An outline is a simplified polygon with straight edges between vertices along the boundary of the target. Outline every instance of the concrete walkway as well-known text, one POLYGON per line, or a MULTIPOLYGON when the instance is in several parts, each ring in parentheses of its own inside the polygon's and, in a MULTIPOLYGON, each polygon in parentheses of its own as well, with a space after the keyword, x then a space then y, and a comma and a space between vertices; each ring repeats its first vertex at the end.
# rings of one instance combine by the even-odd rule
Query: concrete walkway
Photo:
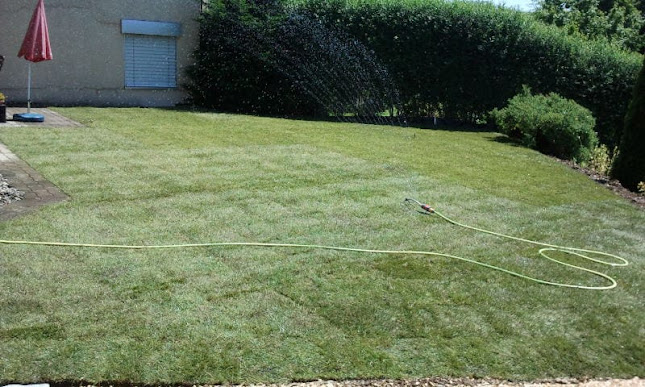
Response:
POLYGON ((60 114, 45 108, 32 108, 30 112, 40 114, 45 117, 45 121, 41 123, 33 122, 21 122, 12 120, 13 115, 19 113, 26 113, 27 109, 23 107, 7 107, 7 123, 0 123, 0 129, 6 128, 19 127, 80 127, 83 125, 65 117, 60 114))
MULTIPOLYGON (((4 144, 0 143, 0 173, 9 183, 13 187, 24 192, 24 199, 4 205, 0 205, 0 221, 7 220, 33 211, 44 205, 67 200, 68 196, 57 187, 46 179, 39 173, 9 150, 4 144)), ((10 128, 31 126, 45 129, 53 127, 81 127, 82 125, 48 109, 32 109, 32 112, 43 114, 46 122, 40 123, 27 123, 12 121, 5 123, 0 123, 0 132, 5 128, 10 128)), ((7 118, 11 118, 14 113, 26 112, 26 108, 7 108, 7 118)))

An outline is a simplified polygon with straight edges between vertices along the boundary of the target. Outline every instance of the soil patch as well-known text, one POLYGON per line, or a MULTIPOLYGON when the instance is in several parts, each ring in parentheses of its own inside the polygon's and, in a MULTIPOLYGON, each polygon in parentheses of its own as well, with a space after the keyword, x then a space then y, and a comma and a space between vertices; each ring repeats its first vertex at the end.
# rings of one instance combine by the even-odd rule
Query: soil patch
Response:
POLYGON ((583 167, 571 161, 558 160, 575 170, 586 175, 597 183, 602 185, 616 194, 628 200, 642 209, 645 209, 645 195, 634 192, 631 191, 622 186, 618 180, 612 179, 607 176, 600 174, 596 171, 588 168, 583 167))

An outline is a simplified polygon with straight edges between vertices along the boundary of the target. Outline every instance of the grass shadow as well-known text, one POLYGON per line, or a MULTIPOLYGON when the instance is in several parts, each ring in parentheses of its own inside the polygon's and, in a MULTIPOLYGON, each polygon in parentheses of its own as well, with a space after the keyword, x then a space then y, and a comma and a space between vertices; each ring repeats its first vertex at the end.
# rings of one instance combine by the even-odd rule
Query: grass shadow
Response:
POLYGON ((489 141, 498 142, 496 143, 506 144, 515 147, 523 147, 523 145, 518 141, 508 136, 503 134, 499 134, 499 135, 493 138, 490 138, 489 141))
POLYGON ((431 129, 448 131, 453 132, 494 132, 495 128, 491 125, 487 124, 478 124, 470 123, 454 119, 431 117, 418 117, 416 118, 412 118, 408 120, 408 126, 409 126, 421 129, 431 129))

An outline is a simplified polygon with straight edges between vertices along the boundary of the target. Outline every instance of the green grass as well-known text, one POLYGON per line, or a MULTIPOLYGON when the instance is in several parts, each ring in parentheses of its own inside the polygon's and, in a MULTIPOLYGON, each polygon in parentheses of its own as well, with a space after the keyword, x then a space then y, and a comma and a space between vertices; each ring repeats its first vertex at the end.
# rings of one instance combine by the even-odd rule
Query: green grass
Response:
POLYGON ((429 202, 454 219, 484 228, 550 242, 618 253, 632 262, 626 269, 590 265, 617 278, 618 288, 602 292, 560 289, 528 282, 462 262, 439 259, 291 249, 223 248, 141 251, 15 246, 0 246, 0 383, 71 379, 152 382, 258 382, 318 379, 442 376, 486 376, 524 380, 553 377, 628 377, 645 375, 643 282, 645 241, 645 213, 550 158, 503 142, 497 134, 298 121, 231 115, 148 109, 107 109, 73 108, 58 111, 88 125, 84 128, 64 129, 20 128, 0 130, 0 140, 68 194, 72 199, 0 225, 0 238, 99 243, 152 244, 227 241, 309 243, 370 248, 432 250, 461 255, 547 279, 596 285, 603 281, 540 260, 532 247, 462 230, 436 219, 404 211, 399 203, 408 195, 429 202))

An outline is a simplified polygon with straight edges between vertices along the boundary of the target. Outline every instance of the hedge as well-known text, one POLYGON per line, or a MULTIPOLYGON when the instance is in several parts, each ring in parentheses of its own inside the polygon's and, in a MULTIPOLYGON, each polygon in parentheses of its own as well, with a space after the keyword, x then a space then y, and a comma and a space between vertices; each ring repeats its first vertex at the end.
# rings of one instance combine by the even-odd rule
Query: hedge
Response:
POLYGON ((396 111, 396 89, 384 68, 360 42, 337 28, 327 27, 316 20, 285 9, 279 0, 212 0, 200 19, 200 46, 195 52, 195 64, 188 69, 190 81, 186 86, 194 104, 221 110, 258 114, 327 117, 333 115, 346 120, 347 113, 380 123, 388 123, 380 114, 386 110, 396 111))
POLYGON ((539 94, 557 93, 589 109, 596 119, 596 127, 600 140, 611 148, 618 144, 633 85, 640 67, 641 55, 625 52, 601 42, 584 41, 566 35, 557 29, 537 22, 528 14, 495 6, 490 3, 432 0, 288 0, 288 7, 295 12, 304 13, 333 28, 343 28, 373 50, 388 69, 398 86, 402 102, 402 112, 412 118, 437 114, 465 121, 476 121, 494 108, 500 108, 526 85, 539 94))
POLYGON ((286 17, 283 12, 275 13, 275 6, 268 4, 256 4, 242 0, 209 1, 209 7, 200 17, 200 42, 194 53, 195 63, 186 70, 190 81, 184 85, 189 92, 192 104, 224 111, 257 114, 280 114, 311 115, 315 114, 315 105, 307 94, 295 86, 288 76, 280 72, 278 68, 260 58, 269 58, 275 47, 263 44, 254 38, 274 34, 277 25, 286 17))

